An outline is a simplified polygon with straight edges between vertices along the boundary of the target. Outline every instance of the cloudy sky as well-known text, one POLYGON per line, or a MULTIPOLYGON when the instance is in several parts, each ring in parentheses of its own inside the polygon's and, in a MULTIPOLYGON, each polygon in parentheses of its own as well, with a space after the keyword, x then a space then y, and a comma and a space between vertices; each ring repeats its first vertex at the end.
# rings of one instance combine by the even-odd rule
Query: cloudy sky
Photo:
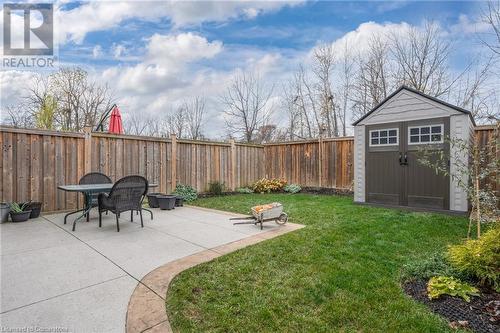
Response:
MULTIPOLYGON (((348 38, 354 48, 362 49, 372 34, 379 34, 413 25, 420 26, 426 20, 435 20, 454 43, 454 53, 451 65, 458 71, 482 47, 477 36, 486 29, 479 18, 483 2, 416 2, 404 1, 390 2, 370 1, 358 2, 336 1, 247 1, 243 2, 217 1, 178 2, 174 1, 102 1, 84 2, 56 1, 60 66, 82 66, 97 80, 108 83, 125 118, 130 114, 151 115, 169 112, 187 98, 197 95, 207 97, 209 112, 205 126, 207 135, 215 139, 225 133, 222 112, 217 100, 237 71, 257 71, 267 84, 279 86, 287 80, 300 63, 307 62, 313 48, 320 42, 339 43, 348 38)), ((22 93, 31 72, 1 71, 0 101, 2 109, 15 103, 22 93)), ((284 119, 278 108, 275 117, 277 124, 284 119)))

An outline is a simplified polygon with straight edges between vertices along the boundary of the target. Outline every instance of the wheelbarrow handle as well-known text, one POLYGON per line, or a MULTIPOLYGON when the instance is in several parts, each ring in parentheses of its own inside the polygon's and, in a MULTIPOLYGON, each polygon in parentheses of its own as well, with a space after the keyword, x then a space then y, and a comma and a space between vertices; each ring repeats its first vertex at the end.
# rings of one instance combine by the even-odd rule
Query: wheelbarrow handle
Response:
POLYGON ((255 221, 241 222, 237 222, 233 223, 233 225, 237 225, 248 224, 257 224, 257 223, 256 219, 255 221))
POLYGON ((250 216, 246 217, 237 217, 231 218, 228 220, 256 220, 253 216, 250 216))

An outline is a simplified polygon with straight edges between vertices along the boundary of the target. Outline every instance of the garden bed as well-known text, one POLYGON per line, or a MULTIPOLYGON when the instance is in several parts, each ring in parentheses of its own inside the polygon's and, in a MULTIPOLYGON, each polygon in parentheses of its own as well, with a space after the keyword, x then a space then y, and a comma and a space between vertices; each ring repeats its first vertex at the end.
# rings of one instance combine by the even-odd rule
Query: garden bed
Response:
POLYGON ((427 293, 427 285, 426 281, 420 280, 414 280, 405 283, 403 286, 405 292, 414 299, 428 306, 433 312, 446 318, 450 323, 450 327, 458 327, 469 328, 476 332, 487 333, 491 333, 500 332, 500 321, 493 322, 492 317, 486 310, 488 303, 495 300, 500 301, 500 294, 493 291, 485 290, 481 290, 481 297, 472 297, 469 303, 458 297, 452 297, 445 294, 438 299, 434 300, 429 299, 427 293))

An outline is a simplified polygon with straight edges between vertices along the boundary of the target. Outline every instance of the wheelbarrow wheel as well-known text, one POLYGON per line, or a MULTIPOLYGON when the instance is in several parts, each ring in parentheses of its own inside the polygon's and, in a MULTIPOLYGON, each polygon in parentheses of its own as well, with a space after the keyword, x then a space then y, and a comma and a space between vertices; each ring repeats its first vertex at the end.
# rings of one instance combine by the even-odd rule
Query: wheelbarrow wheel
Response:
POLYGON ((276 223, 280 225, 284 225, 287 222, 288 218, 287 214, 285 213, 284 213, 280 214, 280 215, 276 221, 276 223))

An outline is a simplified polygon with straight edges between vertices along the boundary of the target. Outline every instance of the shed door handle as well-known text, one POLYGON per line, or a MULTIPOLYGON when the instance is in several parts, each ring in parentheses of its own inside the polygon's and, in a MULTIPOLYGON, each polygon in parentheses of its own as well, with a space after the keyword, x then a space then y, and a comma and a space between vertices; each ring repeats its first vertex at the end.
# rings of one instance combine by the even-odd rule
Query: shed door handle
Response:
POLYGON ((403 161, 403 156, 401 152, 399 152, 399 164, 403 166, 404 165, 408 165, 407 153, 406 151, 404 155, 404 159, 403 161))

